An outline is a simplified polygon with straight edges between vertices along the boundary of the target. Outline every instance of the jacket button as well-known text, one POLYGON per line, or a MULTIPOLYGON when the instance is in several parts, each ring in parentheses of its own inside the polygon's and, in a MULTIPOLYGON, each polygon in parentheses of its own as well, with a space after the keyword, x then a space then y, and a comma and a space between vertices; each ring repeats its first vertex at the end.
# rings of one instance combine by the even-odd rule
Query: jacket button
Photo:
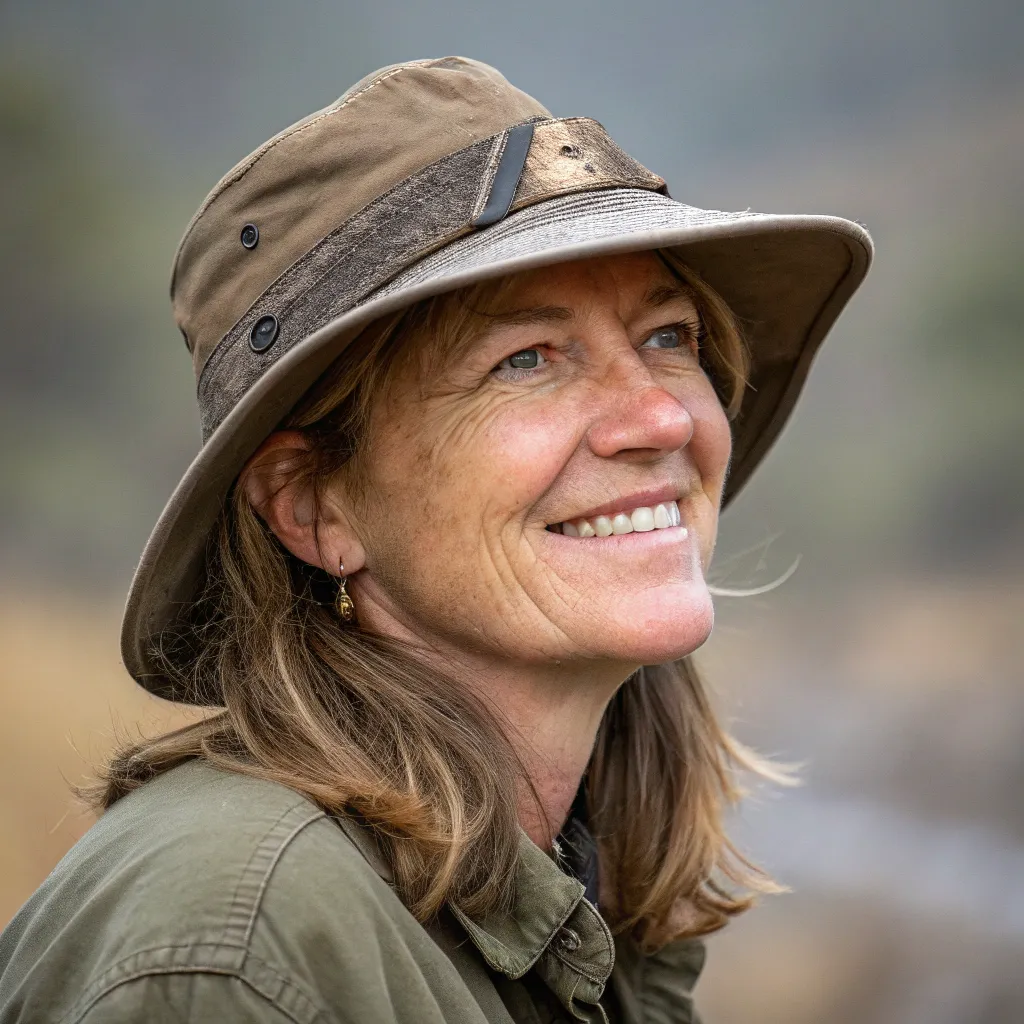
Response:
POLYGON ((579 949, 581 942, 579 935, 573 930, 569 928, 564 928, 558 933, 557 943, 559 948, 566 953, 574 952, 579 949))
POLYGON ((276 340, 279 330, 279 323, 274 315, 265 315, 254 324, 250 332, 250 348, 255 352, 260 353, 266 351, 276 340))
POLYGON ((247 223, 243 228, 240 235, 240 239, 241 243, 246 249, 251 250, 257 246, 259 241, 259 231, 256 225, 252 223, 247 223))

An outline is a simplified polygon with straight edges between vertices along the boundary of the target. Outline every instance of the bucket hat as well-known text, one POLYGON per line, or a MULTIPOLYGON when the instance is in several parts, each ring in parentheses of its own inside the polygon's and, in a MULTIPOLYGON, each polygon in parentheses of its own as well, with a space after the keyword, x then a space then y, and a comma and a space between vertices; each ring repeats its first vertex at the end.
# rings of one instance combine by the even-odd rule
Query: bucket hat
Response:
POLYGON ((202 203, 180 242, 172 273, 171 302, 196 372, 203 444, 156 523, 134 575, 122 624, 121 655, 132 677, 159 696, 181 699, 150 653, 155 639, 191 605, 203 580, 207 539, 231 487, 249 457, 349 342, 373 320, 422 299, 479 281, 554 263, 613 253, 672 248, 721 295, 744 326, 752 361, 750 384, 733 427, 733 458, 724 501, 731 501, 775 440, 793 408, 818 346, 869 269, 872 241, 862 226, 839 217, 725 212, 692 207, 669 196, 665 181, 621 150, 597 121, 585 117, 557 118, 486 64, 458 57, 395 64, 367 76, 333 103, 273 137, 229 172, 202 203))

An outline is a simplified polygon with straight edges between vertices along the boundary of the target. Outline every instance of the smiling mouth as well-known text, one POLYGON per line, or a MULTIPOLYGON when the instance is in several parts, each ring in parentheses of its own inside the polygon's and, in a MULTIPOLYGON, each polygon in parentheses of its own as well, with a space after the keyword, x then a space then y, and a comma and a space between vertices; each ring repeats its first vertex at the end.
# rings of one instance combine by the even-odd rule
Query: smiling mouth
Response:
POLYGON ((625 510, 609 516, 601 515, 561 522, 547 527, 549 531, 576 538, 601 538, 638 532, 649 532, 683 526, 677 501, 669 501, 650 506, 641 506, 631 510, 625 510))

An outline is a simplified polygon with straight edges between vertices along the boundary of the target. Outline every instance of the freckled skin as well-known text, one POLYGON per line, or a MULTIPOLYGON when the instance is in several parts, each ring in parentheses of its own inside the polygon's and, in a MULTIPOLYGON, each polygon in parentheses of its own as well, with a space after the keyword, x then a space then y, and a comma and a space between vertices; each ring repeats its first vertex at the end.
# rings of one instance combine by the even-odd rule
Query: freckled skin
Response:
POLYGON ((521 759, 526 776, 517 795, 520 823, 534 842, 548 850, 573 801, 608 700, 635 668, 684 656, 704 643, 713 625, 713 606, 703 576, 713 551, 731 444, 728 420, 698 360, 696 310, 685 294, 653 301, 651 295, 676 281, 657 257, 648 253, 590 259, 518 276, 499 313, 555 305, 565 310, 562 319, 491 326, 453 360, 427 360, 434 369, 424 376, 421 360, 411 359, 372 412, 367 456, 346 466, 329 488, 317 528, 312 497, 299 471, 309 441, 298 431, 280 431, 265 441, 242 475, 250 500, 292 554, 333 572, 343 560, 361 626, 408 641, 494 707, 521 759), (574 539, 545 529, 651 488, 677 494, 687 538, 677 529, 603 539, 574 539), (514 369, 507 359, 522 350, 536 350, 536 367, 514 369))
POLYGON ((702 575, 712 554, 731 441, 728 423, 710 382, 689 345, 671 349, 639 348, 653 330, 693 316, 692 301, 681 297, 652 309, 641 301, 653 285, 674 279, 652 254, 631 254, 557 266, 523 276, 507 304, 515 309, 557 304, 573 311, 572 321, 500 328, 484 336, 428 386, 415 379, 416 361, 398 380, 391 398, 372 418, 370 456, 358 470, 366 477, 366 506, 356 510, 354 527, 365 552, 365 566, 351 581, 360 616, 376 628, 410 633, 442 649, 458 651, 483 668, 491 660, 543 672, 552 665, 622 678, 639 665, 683 656, 702 644, 710 632, 714 610, 702 575), (676 484, 690 541, 665 544, 656 532, 626 550, 554 535, 544 528, 638 490, 676 484), (515 351, 536 348, 546 356, 544 366, 510 375, 491 370, 515 351))

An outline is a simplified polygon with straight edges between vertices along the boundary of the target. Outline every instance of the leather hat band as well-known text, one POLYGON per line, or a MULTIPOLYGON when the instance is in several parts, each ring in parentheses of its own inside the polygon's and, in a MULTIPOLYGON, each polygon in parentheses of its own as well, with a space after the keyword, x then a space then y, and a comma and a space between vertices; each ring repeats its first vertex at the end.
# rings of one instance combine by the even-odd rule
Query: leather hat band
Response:
POLYGON ((586 118, 534 120, 510 128, 446 156, 410 176, 335 228, 266 289, 217 345, 201 371, 198 392, 204 442, 257 379, 296 344, 370 296, 377 288, 422 258, 471 231, 483 229, 515 211, 558 196, 605 188, 632 188, 665 193, 665 182, 618 148, 598 122, 586 118))

